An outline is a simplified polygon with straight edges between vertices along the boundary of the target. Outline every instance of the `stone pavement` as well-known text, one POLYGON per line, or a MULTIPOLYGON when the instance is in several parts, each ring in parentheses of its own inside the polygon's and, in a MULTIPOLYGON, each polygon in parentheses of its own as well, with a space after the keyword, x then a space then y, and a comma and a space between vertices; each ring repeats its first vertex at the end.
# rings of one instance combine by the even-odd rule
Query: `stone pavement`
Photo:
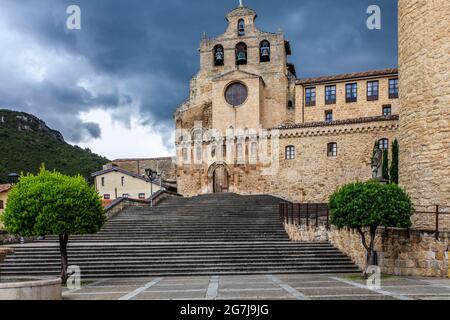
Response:
POLYGON ((256 300, 260 299, 269 300, 410 300, 450 300, 450 279, 398 277, 390 277, 382 279, 381 288, 377 290, 371 290, 366 287, 365 283, 357 278, 346 275, 269 275, 209 276, 175 277, 157 277, 137 279, 104 279, 88 283, 78 290, 64 290, 63 297, 69 300, 199 300, 256 300))

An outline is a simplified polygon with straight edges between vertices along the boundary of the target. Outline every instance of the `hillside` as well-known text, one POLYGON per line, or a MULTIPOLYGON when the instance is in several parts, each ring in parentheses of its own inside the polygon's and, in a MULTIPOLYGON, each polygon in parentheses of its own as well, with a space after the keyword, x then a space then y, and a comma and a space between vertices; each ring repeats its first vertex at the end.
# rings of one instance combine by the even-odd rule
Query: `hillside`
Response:
POLYGON ((108 159, 93 153, 89 150, 73 146, 65 142, 62 134, 55 130, 50 129, 43 121, 32 115, 26 113, 0 109, 0 183, 7 183, 7 175, 12 172, 23 173, 29 172, 36 173, 43 162, 47 169, 55 169, 63 173, 70 175, 80 174, 89 179, 91 173, 96 171, 101 170, 103 164, 107 163, 108 159))

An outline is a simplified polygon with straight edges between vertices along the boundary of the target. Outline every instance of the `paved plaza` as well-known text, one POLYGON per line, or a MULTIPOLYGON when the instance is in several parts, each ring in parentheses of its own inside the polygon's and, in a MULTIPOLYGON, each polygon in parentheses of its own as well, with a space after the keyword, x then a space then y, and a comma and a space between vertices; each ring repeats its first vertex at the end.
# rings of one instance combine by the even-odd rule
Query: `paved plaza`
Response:
POLYGON ((64 290, 63 297, 68 300, 242 300, 256 300, 260 299, 269 300, 450 300, 450 279, 398 277, 388 277, 382 280, 380 289, 368 289, 364 281, 358 279, 358 277, 346 275, 274 275, 268 274, 266 275, 211 276, 174 277, 158 277, 135 279, 104 279, 87 283, 78 290, 64 290))

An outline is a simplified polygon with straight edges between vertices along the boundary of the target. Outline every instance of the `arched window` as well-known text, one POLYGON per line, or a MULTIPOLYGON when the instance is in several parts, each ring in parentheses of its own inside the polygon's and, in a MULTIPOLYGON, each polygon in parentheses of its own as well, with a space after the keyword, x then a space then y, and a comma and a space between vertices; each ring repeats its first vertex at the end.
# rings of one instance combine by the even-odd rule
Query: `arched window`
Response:
POLYGON ((327 148, 327 153, 328 157, 336 157, 337 155, 337 143, 333 142, 332 143, 328 143, 327 148))
POLYGON ((389 148, 389 140, 387 138, 383 138, 378 141, 378 148, 383 151, 388 150, 389 148))
POLYGON ((222 45, 216 45, 214 48, 213 55, 214 53, 214 66, 223 66, 224 64, 224 49, 222 45))
POLYGON ((244 36, 245 34, 245 21, 242 19, 241 18, 238 22, 238 36, 244 36))
POLYGON ((188 152, 187 148, 182 148, 182 158, 184 162, 187 162, 188 160, 188 152))
POLYGON ((287 160, 291 160, 295 159, 296 154, 295 150, 295 146, 287 146, 285 149, 285 159, 287 160))
POLYGON ((260 62, 269 62, 271 53, 270 44, 267 40, 265 40, 260 43, 260 62))
POLYGON ((258 150, 258 146, 257 142, 252 142, 251 145, 251 153, 253 157, 256 157, 258 150))
POLYGON ((243 65, 247 64, 247 46, 245 43, 241 42, 236 45, 236 50, 235 48, 236 54, 236 64, 239 65, 243 65))
POLYGON ((193 132, 193 139, 195 142, 199 142, 202 141, 202 130, 200 129, 195 129, 193 132))

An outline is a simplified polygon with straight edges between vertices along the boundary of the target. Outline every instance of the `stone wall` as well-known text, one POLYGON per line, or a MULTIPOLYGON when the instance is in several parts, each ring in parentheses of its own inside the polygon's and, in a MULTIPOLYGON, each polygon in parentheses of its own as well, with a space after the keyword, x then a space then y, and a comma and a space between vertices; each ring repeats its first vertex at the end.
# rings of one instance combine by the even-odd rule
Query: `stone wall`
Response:
MULTIPOLYGON (((365 181, 371 179, 371 159, 374 142, 384 137, 392 141, 396 136, 397 120, 391 119, 379 121, 370 121, 363 123, 354 123, 338 125, 320 126, 280 130, 279 135, 278 147, 269 139, 267 149, 272 157, 272 148, 277 158, 273 167, 259 163, 252 165, 249 156, 250 142, 248 138, 245 143, 246 156, 243 163, 239 163, 235 160, 225 162, 229 174, 230 184, 230 192, 241 194, 269 194, 297 202, 327 202, 329 195, 335 191, 337 187, 352 181, 365 181), (336 142, 338 146, 337 157, 328 157, 327 152, 327 145, 331 142, 336 142), (296 157, 292 160, 285 160, 285 147, 293 145, 296 150, 296 157)), ((212 192, 212 177, 210 170, 215 163, 213 158, 200 165, 178 163, 177 171, 178 179, 178 192, 185 196, 192 196, 204 193, 212 192)), ((227 148, 227 157, 233 152, 232 148, 227 148)))
MULTIPOLYGON (((378 263, 383 273, 396 275, 413 276, 448 277, 449 271, 450 232, 441 232, 437 241, 434 234, 412 229, 408 232, 406 229, 384 228, 379 228, 376 239, 375 247, 378 257, 378 263)), ((351 258, 362 270, 365 266, 366 251, 361 242, 361 237, 357 231, 349 229, 339 229, 333 226, 327 231, 325 227, 321 225, 317 230, 315 227, 297 226, 290 224, 285 224, 285 228, 291 240, 296 241, 328 241, 342 252, 351 258)))
POLYGON ((424 205, 450 205, 450 83, 449 71, 450 67, 450 29, 449 25, 450 5, 449 0, 399 0, 399 62, 400 84, 400 128, 399 132, 400 154, 400 183, 411 196, 414 203, 424 205))

